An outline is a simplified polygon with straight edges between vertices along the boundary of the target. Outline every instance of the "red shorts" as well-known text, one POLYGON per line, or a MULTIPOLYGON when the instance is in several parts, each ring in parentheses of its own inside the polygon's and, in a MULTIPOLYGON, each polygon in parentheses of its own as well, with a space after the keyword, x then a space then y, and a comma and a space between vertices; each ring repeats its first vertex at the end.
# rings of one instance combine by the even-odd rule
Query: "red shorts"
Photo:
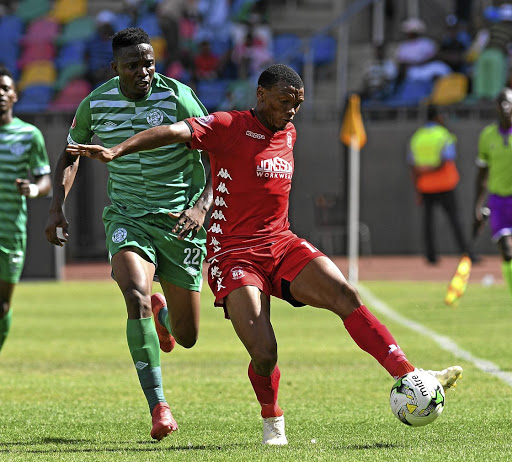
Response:
POLYGON ((214 257, 211 261, 208 273, 208 283, 215 297, 215 306, 225 306, 225 297, 234 290, 243 286, 256 286, 269 297, 275 296, 289 302, 295 306, 302 306, 303 304, 293 299, 289 291, 290 284, 309 261, 325 255, 304 239, 292 234, 274 243, 254 247, 247 249, 227 252, 219 257, 214 257))

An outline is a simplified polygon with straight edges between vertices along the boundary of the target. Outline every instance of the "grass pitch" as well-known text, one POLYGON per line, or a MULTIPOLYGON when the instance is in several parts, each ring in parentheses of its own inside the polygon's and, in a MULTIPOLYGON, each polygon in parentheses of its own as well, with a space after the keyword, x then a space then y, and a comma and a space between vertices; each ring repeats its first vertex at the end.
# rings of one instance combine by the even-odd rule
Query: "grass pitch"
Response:
MULTIPOLYGON (((278 340, 281 373, 280 403, 285 411, 289 446, 280 448, 262 447, 260 412, 247 377, 248 356, 221 310, 213 307, 209 288, 204 288, 200 340, 191 351, 178 347, 169 355, 161 354, 165 394, 181 429, 161 442, 151 441, 149 412, 132 364, 125 338, 126 312, 119 292, 114 282, 22 283, 17 287, 13 302, 14 313, 12 331, 0 355, 0 461, 300 461, 503 461, 512 459, 512 387, 477 368, 472 362, 458 359, 431 340, 378 314, 415 365, 431 370, 457 364, 464 366, 464 377, 455 392, 448 392, 445 412, 431 425, 419 428, 407 428, 392 415, 387 398, 393 381, 374 359, 358 349, 335 316, 323 310, 292 307, 274 298, 271 313, 278 340)), ((458 309, 447 308, 442 302, 447 284, 431 283, 369 282, 364 284, 374 295, 402 315, 452 339, 461 348, 498 365, 501 370, 511 372, 510 333, 512 302, 504 286, 470 285, 458 309)))

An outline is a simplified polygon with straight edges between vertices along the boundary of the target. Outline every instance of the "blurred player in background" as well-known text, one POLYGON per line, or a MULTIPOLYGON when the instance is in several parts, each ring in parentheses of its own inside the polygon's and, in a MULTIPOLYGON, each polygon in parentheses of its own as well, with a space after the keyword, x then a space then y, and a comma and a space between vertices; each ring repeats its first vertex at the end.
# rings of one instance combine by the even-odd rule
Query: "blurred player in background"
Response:
POLYGON ((18 283, 24 266, 27 236, 27 207, 26 198, 45 197, 51 190, 50 167, 43 136, 39 129, 13 116, 13 106, 18 99, 12 74, 4 67, 0 65, 0 228, 0 350, 10 330, 12 318, 11 301, 15 285, 18 283), (33 177, 34 183, 28 179, 29 172, 33 177))
MULTIPOLYGON (((151 436, 158 441, 178 428, 163 393, 159 346, 164 352, 170 352, 176 342, 189 349, 196 343, 199 326, 200 294, 202 283, 202 265, 205 253, 206 232, 202 226, 212 200, 211 185, 205 188, 205 172, 199 151, 178 145, 162 147, 154 152, 139 152, 109 164, 108 193, 112 203, 103 212, 107 247, 114 277, 124 297, 127 309, 127 341, 133 361, 152 416, 151 436), (157 274, 165 295, 151 294, 154 275, 157 274)), ((147 33, 138 27, 118 31, 112 38, 114 77, 93 91, 79 105, 68 136, 68 143, 89 143, 95 133, 106 146, 113 146, 141 131, 151 127, 175 122, 190 117, 207 115, 206 110, 189 87, 155 72, 154 52, 147 33)), ((79 165, 78 158, 63 151, 56 166, 53 201, 50 207, 46 235, 49 242, 62 247, 68 237, 68 224, 63 209, 64 201, 72 186, 79 165), (57 228, 62 228, 63 238, 57 236, 57 228)))
POLYGON ((493 241, 497 243, 502 257, 502 269, 504 278, 512 296, 512 89, 504 88, 497 97, 497 106, 498 122, 488 125, 480 132, 477 161, 478 170, 476 184, 476 196, 474 210, 475 227, 480 227, 485 218, 482 213, 483 208, 487 194, 487 205, 491 211, 490 224, 493 241))
MULTIPOLYGON (((298 307, 306 304, 331 311, 340 317, 349 333, 358 345, 373 356, 392 376, 398 378, 414 369, 390 333, 363 304, 355 288, 348 283, 336 265, 310 243, 291 232, 288 220, 289 195, 294 167, 293 151, 296 135, 293 119, 304 99, 303 82, 297 73, 288 66, 277 64, 269 67, 259 76, 255 109, 243 111, 218 112, 206 117, 188 119, 170 126, 150 129, 110 149, 100 146, 68 145, 69 152, 98 159, 105 162, 130 153, 172 143, 187 143, 191 148, 208 150, 210 157, 215 198, 208 233, 209 284, 215 296, 215 304, 222 307, 251 358, 248 375, 261 408, 263 420, 263 444, 286 445, 283 411, 278 404, 280 372, 277 362, 277 344, 270 318, 270 296, 276 296, 298 307)), ((432 372, 445 387, 453 386, 463 369, 455 366, 440 372, 432 372)))
MULTIPOLYGON (((456 137, 445 127, 443 118, 436 106, 432 105, 427 108, 427 122, 414 132, 409 144, 408 159, 417 195, 417 203, 423 206, 423 235, 427 262, 435 265, 438 261, 435 239, 434 207, 440 206, 445 212, 461 254, 469 251, 462 229, 462 225, 459 216, 459 209, 456 196, 456 187, 459 182, 459 174, 455 163, 456 151, 456 137)), ((470 255, 473 261, 475 256, 470 255)))

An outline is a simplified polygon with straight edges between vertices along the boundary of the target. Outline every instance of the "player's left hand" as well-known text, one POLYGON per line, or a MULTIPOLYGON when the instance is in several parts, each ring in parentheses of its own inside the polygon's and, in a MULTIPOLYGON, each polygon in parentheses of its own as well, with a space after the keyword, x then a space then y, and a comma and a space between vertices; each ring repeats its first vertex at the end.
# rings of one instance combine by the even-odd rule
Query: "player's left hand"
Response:
POLYGON ((16 178, 16 186, 18 191, 20 195, 24 196, 29 197, 30 193, 30 181, 27 179, 22 179, 18 178, 17 180, 16 178))
POLYGON ((177 234, 178 239, 183 240, 190 234, 190 238, 194 238, 202 227, 205 219, 205 213, 197 208, 193 207, 178 214, 169 211, 169 216, 179 219, 172 230, 172 232, 177 234))

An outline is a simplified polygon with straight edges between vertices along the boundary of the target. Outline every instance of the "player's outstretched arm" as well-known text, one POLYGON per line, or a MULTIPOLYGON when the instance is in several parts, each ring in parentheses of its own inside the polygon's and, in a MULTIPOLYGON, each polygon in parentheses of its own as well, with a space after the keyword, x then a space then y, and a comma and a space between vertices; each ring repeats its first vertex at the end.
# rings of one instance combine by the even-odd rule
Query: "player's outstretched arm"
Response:
POLYGON ((104 163, 108 163, 117 158, 125 155, 141 151, 151 150, 163 146, 179 143, 184 143, 191 140, 191 132, 189 126, 185 122, 181 121, 174 124, 155 127, 149 129, 141 132, 121 143, 111 148, 107 148, 99 145, 86 145, 80 144, 67 146, 66 150, 69 154, 77 156, 84 156, 99 160, 104 163))

